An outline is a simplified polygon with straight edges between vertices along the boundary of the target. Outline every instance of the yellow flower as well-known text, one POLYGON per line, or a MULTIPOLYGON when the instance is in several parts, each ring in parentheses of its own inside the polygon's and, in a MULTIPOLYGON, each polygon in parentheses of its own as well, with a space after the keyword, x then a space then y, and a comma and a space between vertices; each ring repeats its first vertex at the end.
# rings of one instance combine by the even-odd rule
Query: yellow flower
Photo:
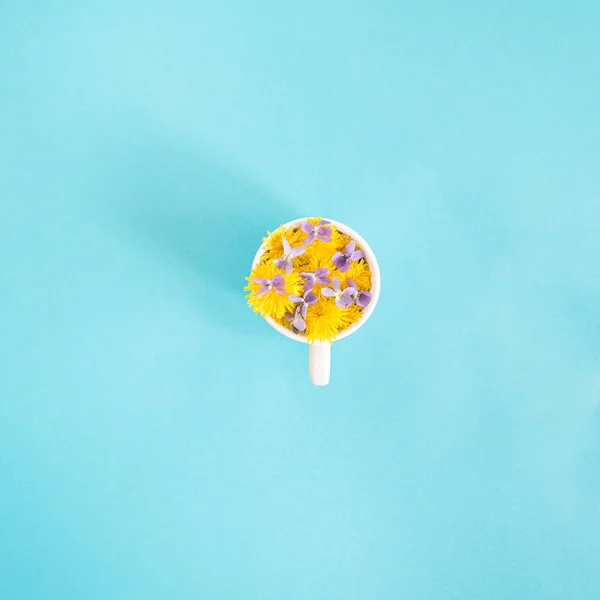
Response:
POLYGON ((267 237, 263 238, 263 242, 265 245, 265 252, 263 256, 263 260, 274 260, 279 258, 284 255, 283 241, 283 237, 285 237, 292 247, 298 246, 305 235, 300 228, 287 229, 282 225, 273 232, 268 232, 267 237))
POLYGON ((341 309, 341 325, 339 328, 340 332, 358 321, 362 318, 362 309, 355 304, 346 309, 341 309))
POLYGON ((337 307, 334 301, 330 299, 321 298, 318 302, 308 307, 306 318, 306 334, 309 342, 322 341, 330 341, 334 339, 340 329, 344 327, 344 318, 343 314, 344 310, 337 307))
POLYGON ((289 294, 302 295, 302 279, 295 271, 289 274, 285 274, 270 260, 263 261, 253 268, 249 278, 247 278, 248 284, 244 289, 250 293, 246 296, 249 305, 253 308, 254 312, 277 319, 283 318, 286 312, 293 310, 294 305, 288 297, 289 294), (256 278, 263 278, 271 280, 276 275, 281 275, 284 277, 286 294, 279 294, 273 289, 259 296, 257 293, 263 286, 255 281, 256 278))
MULTIPOLYGON (((344 233, 338 231, 338 236, 336 240, 337 243, 335 251, 343 252, 346 246, 352 239, 351 237, 344 233)), ((356 246, 356 250, 361 250, 357 242, 356 246)))
POLYGON ((370 291, 372 285, 371 282, 371 272, 367 263, 362 260, 357 262, 351 262, 350 268, 347 272, 338 274, 343 287, 348 287, 348 279, 352 279, 358 286, 358 289, 364 291, 370 291))

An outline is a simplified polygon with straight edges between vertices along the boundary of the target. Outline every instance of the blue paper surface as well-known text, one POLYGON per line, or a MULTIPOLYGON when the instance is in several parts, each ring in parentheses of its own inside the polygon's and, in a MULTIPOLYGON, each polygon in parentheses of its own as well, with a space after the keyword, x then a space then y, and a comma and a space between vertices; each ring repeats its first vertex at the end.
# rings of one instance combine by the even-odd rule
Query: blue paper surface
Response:
POLYGON ((7 600, 269 599, 596 600, 600 594, 600 270, 599 3, 588 2, 356 2, 28 1, 4 0, 0 6, 0 598, 7 600), (278 335, 246 306, 241 289, 262 235, 282 222, 308 215, 326 215, 356 228, 377 253, 383 277, 380 303, 366 327, 333 347, 331 385, 321 390, 309 385, 307 348, 278 335))

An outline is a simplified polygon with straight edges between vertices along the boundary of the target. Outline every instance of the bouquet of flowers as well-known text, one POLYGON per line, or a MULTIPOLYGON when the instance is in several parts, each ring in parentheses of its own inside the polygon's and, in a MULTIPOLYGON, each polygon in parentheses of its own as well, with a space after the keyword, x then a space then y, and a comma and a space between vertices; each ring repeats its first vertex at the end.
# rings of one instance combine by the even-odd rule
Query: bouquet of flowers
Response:
POLYGON ((287 229, 283 225, 263 239, 262 254, 250 273, 246 287, 248 303, 255 312, 270 318, 297 335, 306 337, 309 342, 332 342, 340 332, 361 319, 363 310, 371 301, 371 270, 358 243, 348 235, 338 230, 333 223, 317 217, 307 219, 297 226, 287 229))

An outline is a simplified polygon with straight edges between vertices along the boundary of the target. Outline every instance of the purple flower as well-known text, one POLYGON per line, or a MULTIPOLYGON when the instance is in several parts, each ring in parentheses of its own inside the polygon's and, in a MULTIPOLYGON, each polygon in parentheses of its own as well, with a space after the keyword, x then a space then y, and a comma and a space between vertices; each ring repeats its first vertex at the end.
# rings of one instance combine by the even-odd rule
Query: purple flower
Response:
POLYGON ((341 289, 339 278, 337 276, 333 276, 332 281, 332 288, 323 288, 322 291, 323 296, 335 298, 336 305, 340 308, 347 308, 353 304, 355 295, 357 291, 357 287, 348 287, 344 290, 341 289))
POLYGON ((292 313, 288 312, 284 315, 286 320, 290 325, 290 329, 295 333, 304 332, 306 328, 306 324, 304 320, 300 314, 300 306, 292 313))
POLYGON ((317 282, 323 285, 330 285, 330 279, 328 276, 329 272, 329 268, 319 268, 312 272, 303 272, 299 274, 305 279, 304 284, 304 290, 307 291, 312 290, 316 282, 317 282))
POLYGON ((351 261, 357 261, 364 257, 364 252, 360 250, 359 251, 355 251, 356 243, 353 239, 345 247, 344 252, 337 252, 333 255, 332 259, 334 263, 340 270, 342 272, 348 271, 351 265, 351 261))
POLYGON ((349 278, 348 281, 348 285, 352 288, 356 289, 356 292, 354 294, 354 299, 357 305, 362 308, 366 307, 370 302, 372 298, 371 294, 368 292, 359 290, 357 285, 353 280, 349 278))
POLYGON ((332 232, 331 228, 326 226, 330 224, 330 222, 326 220, 321 220, 316 226, 307 221, 301 225, 301 230, 309 235, 303 240, 302 244, 309 245, 317 238, 321 241, 328 242, 332 239, 332 232))
POLYGON ((306 317, 307 310, 309 305, 316 303, 318 300, 317 296, 311 291, 306 291, 303 297, 301 297, 291 294, 288 297, 292 302, 299 305, 296 310, 300 315, 301 313, 302 319, 306 317))
POLYGON ((275 275, 272 279, 264 278, 254 278, 253 281, 258 284, 262 286, 256 293, 257 296, 261 296, 273 289, 279 294, 285 294, 288 292, 284 289, 285 281, 283 275, 275 275))
POLYGON ((275 260, 276 266, 281 269, 284 269, 285 273, 288 274, 292 272, 293 268, 292 259, 297 257, 303 254, 307 250, 303 246, 299 246, 292 248, 285 236, 283 239, 284 255, 281 257, 275 260))

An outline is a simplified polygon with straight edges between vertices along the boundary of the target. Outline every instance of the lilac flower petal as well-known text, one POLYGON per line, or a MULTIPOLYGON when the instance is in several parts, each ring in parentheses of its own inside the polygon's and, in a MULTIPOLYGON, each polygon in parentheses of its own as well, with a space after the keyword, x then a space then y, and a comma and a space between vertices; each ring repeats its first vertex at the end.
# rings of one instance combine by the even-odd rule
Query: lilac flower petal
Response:
POLYGON ((275 289, 276 293, 280 294, 281 295, 287 294, 287 290, 285 289, 275 289))
POLYGON ((341 287, 339 279, 337 276, 333 276, 332 281, 332 285, 333 289, 337 292, 339 292, 341 291, 341 287))
POLYGON ((314 232, 316 228, 314 225, 307 221, 308 222, 304 222, 301 226, 302 231, 308 234, 310 234, 314 232))
POLYGON ((364 257, 364 252, 362 251, 355 251, 349 256, 350 260, 355 261, 356 261, 364 257))
POLYGON ((358 286, 353 279, 349 278, 348 278, 347 282, 348 286, 356 289, 357 290, 358 290, 358 286))
POLYGON ((329 225, 331 222, 327 220, 322 219, 318 224, 320 226, 325 225, 329 225))
POLYGON ((357 288, 351 287, 347 287, 344 291, 344 293, 347 292, 353 297, 357 294, 357 288))
POLYGON ((268 285, 270 280, 267 278, 254 278, 253 280, 254 282, 263 286, 264 286, 268 285))
POLYGON ((353 295, 346 290, 336 299, 336 305, 341 308, 348 308, 353 302, 353 295))
POLYGON ((315 276, 315 274, 310 272, 301 272, 300 275, 305 279, 309 279, 314 280, 315 276))
POLYGON ((354 251, 356 246, 356 242, 354 240, 350 240, 352 241, 348 242, 346 246, 345 245, 344 253, 346 256, 350 256, 354 251))
POLYGON ((332 236, 332 231, 330 228, 326 227, 321 227, 323 228, 319 228, 317 235, 319 240, 324 242, 328 242, 331 240, 332 236))
POLYGON ((288 312, 286 312, 285 315, 285 320, 289 322, 292 322, 295 318, 295 314, 288 312))
POLYGON ((270 289, 270 288, 266 286, 263 286, 256 292, 256 296, 259 297, 263 295, 269 291, 270 289))
POLYGON ((304 282, 304 284, 303 288, 305 292, 312 290, 315 284, 315 281, 308 279, 304 282))
POLYGON ((358 297, 356 301, 357 305, 363 308, 367 306, 370 302, 372 298, 370 292, 366 292, 362 291, 364 292, 359 292, 358 297))
POLYGON ((318 278, 320 277, 324 277, 328 276, 329 272, 329 269, 327 268, 319 268, 315 270, 314 275, 314 276, 318 278))
POLYGON ((329 285, 330 283, 330 278, 328 277, 318 277, 317 279, 318 283, 322 284, 323 285, 329 285))
POLYGON ((299 331, 304 332, 306 328, 306 324, 302 317, 297 316, 292 323, 293 326, 299 331))
POLYGON ((287 265, 288 260, 284 257, 280 257, 274 261, 278 269, 285 269, 287 265))
POLYGON ((290 259, 291 258, 295 258, 305 253, 306 252, 306 248, 302 246, 298 246, 293 248, 292 248, 289 254, 290 259))
POLYGON ((283 276, 281 275, 275 275, 272 279, 272 285, 275 289, 282 290, 285 284, 285 280, 283 276))
POLYGON ((291 294, 287 297, 294 303, 303 303, 304 301, 304 299, 296 295, 292 294, 291 294))
POLYGON ((287 274, 290 274, 293 270, 293 268, 292 261, 288 259, 286 262, 285 271, 283 271, 287 274))
POLYGON ((321 291, 322 295, 326 297, 335 297, 337 294, 333 289, 329 288, 323 288, 321 291))
POLYGON ((344 258, 344 263, 339 268, 341 272, 347 272, 350 268, 351 264, 349 260, 345 259, 344 258))
POLYGON ((333 255, 332 260, 336 267, 341 268, 346 262, 346 257, 341 252, 337 252, 333 255))
POLYGON ((313 304, 318 301, 318 300, 317 296, 311 291, 309 291, 305 294, 304 298, 304 302, 307 304, 313 304))
POLYGON ((305 245, 310 245, 316 239, 317 235, 316 231, 313 231, 301 242, 305 245))
POLYGON ((291 246, 288 241, 284 236, 282 240, 283 244, 284 252, 284 256, 288 256, 290 254, 291 250, 291 246))
POLYGON ((306 303, 301 306, 300 311, 303 318, 306 318, 308 307, 308 303, 307 305, 306 303))

